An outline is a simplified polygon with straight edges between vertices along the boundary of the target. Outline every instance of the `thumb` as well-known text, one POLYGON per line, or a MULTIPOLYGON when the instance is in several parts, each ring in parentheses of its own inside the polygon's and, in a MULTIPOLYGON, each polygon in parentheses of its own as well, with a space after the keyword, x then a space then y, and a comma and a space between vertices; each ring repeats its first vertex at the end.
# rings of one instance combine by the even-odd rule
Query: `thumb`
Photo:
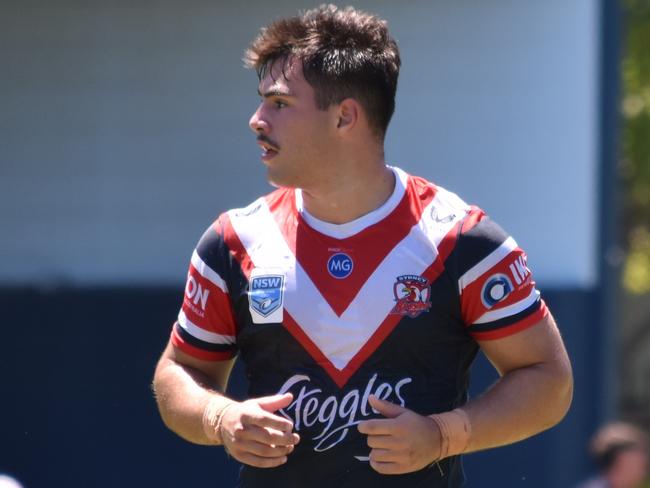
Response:
POLYGON ((293 399, 293 395, 290 393, 286 393, 284 394, 279 394, 263 397, 257 398, 256 401, 260 407, 264 410, 269 412, 273 412, 282 408, 287 407, 291 403, 293 399))
POLYGON ((394 418, 409 410, 401 406, 384 400, 377 397, 371 394, 368 399, 370 404, 373 409, 382 415, 387 418, 394 418))

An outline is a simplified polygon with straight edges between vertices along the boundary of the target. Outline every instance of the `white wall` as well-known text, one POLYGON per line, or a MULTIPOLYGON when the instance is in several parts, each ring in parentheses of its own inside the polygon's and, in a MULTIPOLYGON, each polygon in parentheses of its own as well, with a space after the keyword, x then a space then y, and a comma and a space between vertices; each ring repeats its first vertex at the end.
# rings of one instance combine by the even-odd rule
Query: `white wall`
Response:
MULTIPOLYGON (((137 2, 127 7, 71 0, 58 2, 3 2, 0 6, 0 233, 0 284, 54 283, 89 284, 181 283, 194 242, 213 218, 225 208, 242 205, 269 189, 247 121, 257 102, 255 74, 242 68, 241 52, 265 21, 320 2, 137 2)), ((526 2, 511 0, 479 1, 461 0, 396 2, 368 0, 354 4, 386 17, 402 51, 403 64, 395 116, 387 140, 388 161, 429 178, 488 210, 526 249, 539 282, 556 286, 589 286, 596 280, 595 251, 597 232, 597 3, 593 0, 526 2)))

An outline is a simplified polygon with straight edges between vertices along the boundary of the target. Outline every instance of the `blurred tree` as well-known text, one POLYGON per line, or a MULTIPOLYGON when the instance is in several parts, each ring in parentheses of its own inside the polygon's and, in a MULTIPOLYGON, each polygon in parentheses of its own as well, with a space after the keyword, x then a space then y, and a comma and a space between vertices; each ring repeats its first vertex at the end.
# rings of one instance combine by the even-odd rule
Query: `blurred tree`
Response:
POLYGON ((622 146, 621 172, 625 187, 623 201, 625 238, 627 246, 627 255, 623 275, 624 286, 627 291, 637 294, 650 293, 650 287, 650 0, 624 0, 626 22, 625 55, 623 61, 623 113, 625 120, 623 132, 622 146))

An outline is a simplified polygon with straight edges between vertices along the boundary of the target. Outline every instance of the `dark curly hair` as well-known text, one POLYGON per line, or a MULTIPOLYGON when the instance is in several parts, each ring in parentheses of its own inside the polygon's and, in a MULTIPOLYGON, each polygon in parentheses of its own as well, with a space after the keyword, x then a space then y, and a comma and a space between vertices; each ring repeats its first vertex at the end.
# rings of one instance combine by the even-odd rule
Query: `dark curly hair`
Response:
POLYGON ((323 5, 318 8, 306 11, 298 16, 280 19, 261 29, 260 33, 244 54, 245 65, 256 70, 261 80, 267 73, 275 61, 285 62, 294 57, 302 62, 304 79, 314 88, 316 105, 322 110, 347 98, 355 98, 363 107, 370 123, 382 140, 395 108, 395 95, 401 61, 397 44, 389 34, 386 21, 368 13, 349 7, 341 9, 333 5, 323 5))

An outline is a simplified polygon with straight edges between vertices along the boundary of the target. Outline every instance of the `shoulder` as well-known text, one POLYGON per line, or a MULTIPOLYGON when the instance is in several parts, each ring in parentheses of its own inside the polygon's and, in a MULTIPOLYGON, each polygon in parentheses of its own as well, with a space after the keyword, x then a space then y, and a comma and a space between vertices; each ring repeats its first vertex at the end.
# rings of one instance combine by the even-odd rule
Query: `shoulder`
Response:
POLYGON ((522 252, 513 238, 478 205, 469 204, 455 193, 422 177, 408 175, 407 187, 412 199, 428 202, 422 211, 428 234, 438 233, 442 228, 446 233, 440 244, 448 243, 449 253, 445 255, 446 263, 458 276, 462 276, 481 262, 480 269, 488 268, 508 257, 517 259, 522 252))
POLYGON ((455 193, 424 178, 408 175, 408 191, 420 198, 431 193, 427 217, 435 223, 442 224, 448 222, 456 222, 459 251, 466 253, 475 249, 492 248, 503 243, 509 236, 482 208, 474 204, 469 204, 455 193))
POLYGON ((219 220, 224 224, 230 222, 232 225, 236 220, 239 225, 249 225, 270 214, 274 214, 280 212, 294 212, 296 207, 295 200, 295 190, 286 188, 281 188, 259 198, 243 208, 238 208, 232 209, 220 216, 219 220))
POLYGON ((446 232, 445 238, 453 240, 455 254, 472 254, 477 247, 480 255, 481 250, 493 249, 495 245, 503 243, 508 237, 501 227, 492 220, 483 209, 473 204, 469 204, 455 193, 425 178, 409 175, 398 169, 398 174, 405 174, 407 192, 411 201, 411 207, 420 207, 422 226, 428 233, 434 236, 442 231, 446 232))
POLYGON ((460 257, 467 262, 466 266, 489 253, 506 241, 509 237, 502 228, 491 219, 482 208, 468 203, 452 191, 448 190, 442 186, 421 177, 410 175, 396 168, 396 172, 404 182, 412 211, 420 216, 420 227, 430 240, 448 250, 451 256, 445 253, 445 258, 449 256, 455 261, 460 257))
POLYGON ((206 230, 199 241, 196 249, 206 251, 217 248, 223 245, 227 245, 242 235, 259 231, 259 226, 272 214, 283 211, 292 212, 295 208, 295 195, 293 190, 281 188, 259 198, 242 208, 234 208, 222 213, 214 220, 206 230))
POLYGON ((426 213, 423 217, 426 218, 430 217, 434 221, 439 223, 455 221, 465 218, 473 209, 479 208, 467 203, 455 193, 425 178, 409 174, 398 168, 394 168, 398 177, 403 183, 406 188, 407 193, 413 204, 415 202, 419 203, 423 208, 426 213))

